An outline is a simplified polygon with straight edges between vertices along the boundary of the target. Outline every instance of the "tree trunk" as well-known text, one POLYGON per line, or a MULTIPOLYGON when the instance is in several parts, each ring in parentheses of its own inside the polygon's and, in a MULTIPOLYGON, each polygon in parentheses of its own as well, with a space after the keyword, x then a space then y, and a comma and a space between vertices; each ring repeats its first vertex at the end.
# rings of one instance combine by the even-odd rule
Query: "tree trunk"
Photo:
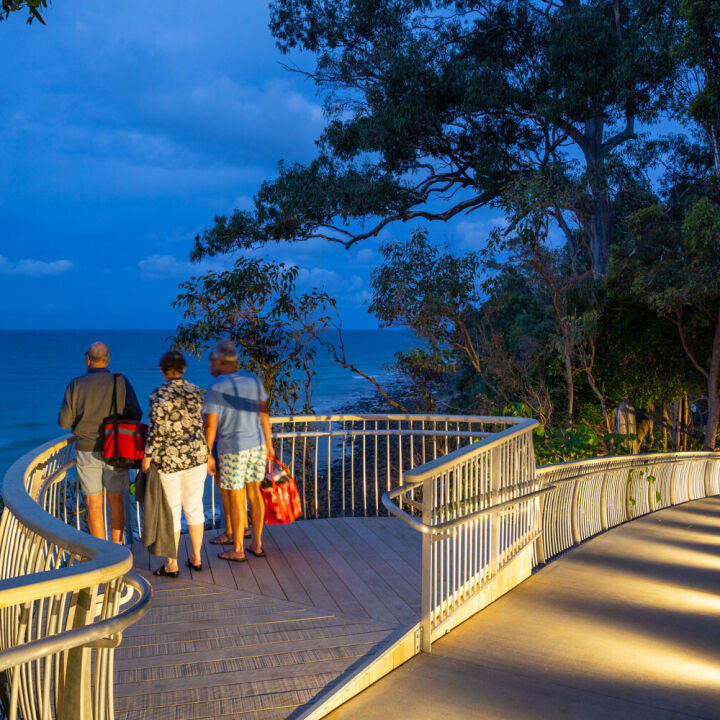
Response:
POLYGON ((705 434, 703 449, 707 451, 714 451, 719 419, 720 421, 720 398, 719 393, 720 365, 720 312, 719 310, 713 341, 710 366, 708 377, 707 390, 708 400, 708 417, 705 434))
MULTIPOLYGON (((637 421, 635 408, 629 405, 628 401, 624 400, 618 407, 615 414, 615 433, 623 435, 637 435, 637 421)), ((639 448, 639 443, 636 439, 630 442, 630 448, 633 453, 637 453, 639 448)))
POLYGON ((646 411, 642 411, 640 419, 637 424, 638 446, 641 447, 645 446, 650 447, 653 441, 653 433, 654 425, 652 413, 653 409, 652 406, 646 411))
POLYGON ((567 394, 567 405, 568 427, 573 427, 574 403, 574 383, 572 362, 570 352, 570 341, 566 334, 563 339, 564 355, 564 360, 566 376, 567 394))
POLYGON ((685 393, 682 398, 673 403, 673 419, 672 430, 673 450, 677 452, 683 452, 687 450, 687 444, 688 430, 692 424, 687 393, 685 393))
POLYGON ((604 163, 603 142, 604 121, 602 115, 598 114, 585 122, 585 153, 587 182, 591 197, 590 204, 590 219, 588 231, 593 261, 593 271, 596 278, 604 277, 607 273, 609 262, 609 249, 612 220, 610 197, 607 175, 607 170, 604 163))

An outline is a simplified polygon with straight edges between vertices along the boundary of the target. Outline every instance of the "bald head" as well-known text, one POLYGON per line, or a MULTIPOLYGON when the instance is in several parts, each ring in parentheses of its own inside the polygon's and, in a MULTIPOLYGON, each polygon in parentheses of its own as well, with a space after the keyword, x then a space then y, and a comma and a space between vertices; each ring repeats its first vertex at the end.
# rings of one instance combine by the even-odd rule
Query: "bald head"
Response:
POLYGON ((88 367, 95 368, 104 368, 109 364, 110 358, 110 353, 106 344, 99 341, 91 344, 85 352, 88 367))

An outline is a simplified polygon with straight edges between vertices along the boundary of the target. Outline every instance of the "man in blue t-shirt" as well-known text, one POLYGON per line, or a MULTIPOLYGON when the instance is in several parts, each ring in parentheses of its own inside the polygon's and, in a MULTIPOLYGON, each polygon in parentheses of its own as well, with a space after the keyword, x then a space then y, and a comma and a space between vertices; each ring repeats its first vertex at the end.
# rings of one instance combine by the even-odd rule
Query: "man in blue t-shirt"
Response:
POLYGON ((231 342, 222 341, 215 346, 210 354, 209 369, 212 376, 218 379, 206 390, 203 408, 206 439, 211 452, 208 462, 208 472, 215 476, 219 486, 228 528, 227 541, 233 543, 233 550, 219 554, 220 558, 237 562, 246 561, 243 543, 246 518, 246 491, 251 511, 253 538, 248 551, 259 557, 265 556, 262 546, 262 532, 264 521, 264 505, 259 487, 265 473, 267 462, 274 457, 270 422, 266 403, 267 395, 258 375, 240 370, 236 348, 231 342), (218 455, 217 468, 212 452, 215 447, 218 455))

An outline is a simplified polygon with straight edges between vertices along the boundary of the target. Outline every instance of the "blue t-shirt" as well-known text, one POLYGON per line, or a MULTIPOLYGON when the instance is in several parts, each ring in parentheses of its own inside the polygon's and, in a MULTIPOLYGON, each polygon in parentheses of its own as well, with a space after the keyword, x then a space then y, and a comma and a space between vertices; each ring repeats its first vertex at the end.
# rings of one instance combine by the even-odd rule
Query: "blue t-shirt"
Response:
POLYGON ((260 402, 266 400, 267 395, 258 375, 243 371, 237 371, 231 374, 223 375, 208 387, 205 394, 203 409, 204 414, 218 414, 218 423, 216 439, 218 453, 235 453, 265 444, 264 434, 261 427, 259 414, 260 402))

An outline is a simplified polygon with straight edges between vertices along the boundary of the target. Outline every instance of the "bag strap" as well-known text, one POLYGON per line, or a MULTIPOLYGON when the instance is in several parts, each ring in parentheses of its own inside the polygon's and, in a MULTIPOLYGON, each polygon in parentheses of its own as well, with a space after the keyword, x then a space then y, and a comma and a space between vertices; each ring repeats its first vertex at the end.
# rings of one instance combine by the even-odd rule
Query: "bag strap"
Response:
POLYGON ((111 408, 110 413, 112 417, 116 418, 118 414, 117 407, 117 379, 120 373, 113 373, 113 391, 111 408))

